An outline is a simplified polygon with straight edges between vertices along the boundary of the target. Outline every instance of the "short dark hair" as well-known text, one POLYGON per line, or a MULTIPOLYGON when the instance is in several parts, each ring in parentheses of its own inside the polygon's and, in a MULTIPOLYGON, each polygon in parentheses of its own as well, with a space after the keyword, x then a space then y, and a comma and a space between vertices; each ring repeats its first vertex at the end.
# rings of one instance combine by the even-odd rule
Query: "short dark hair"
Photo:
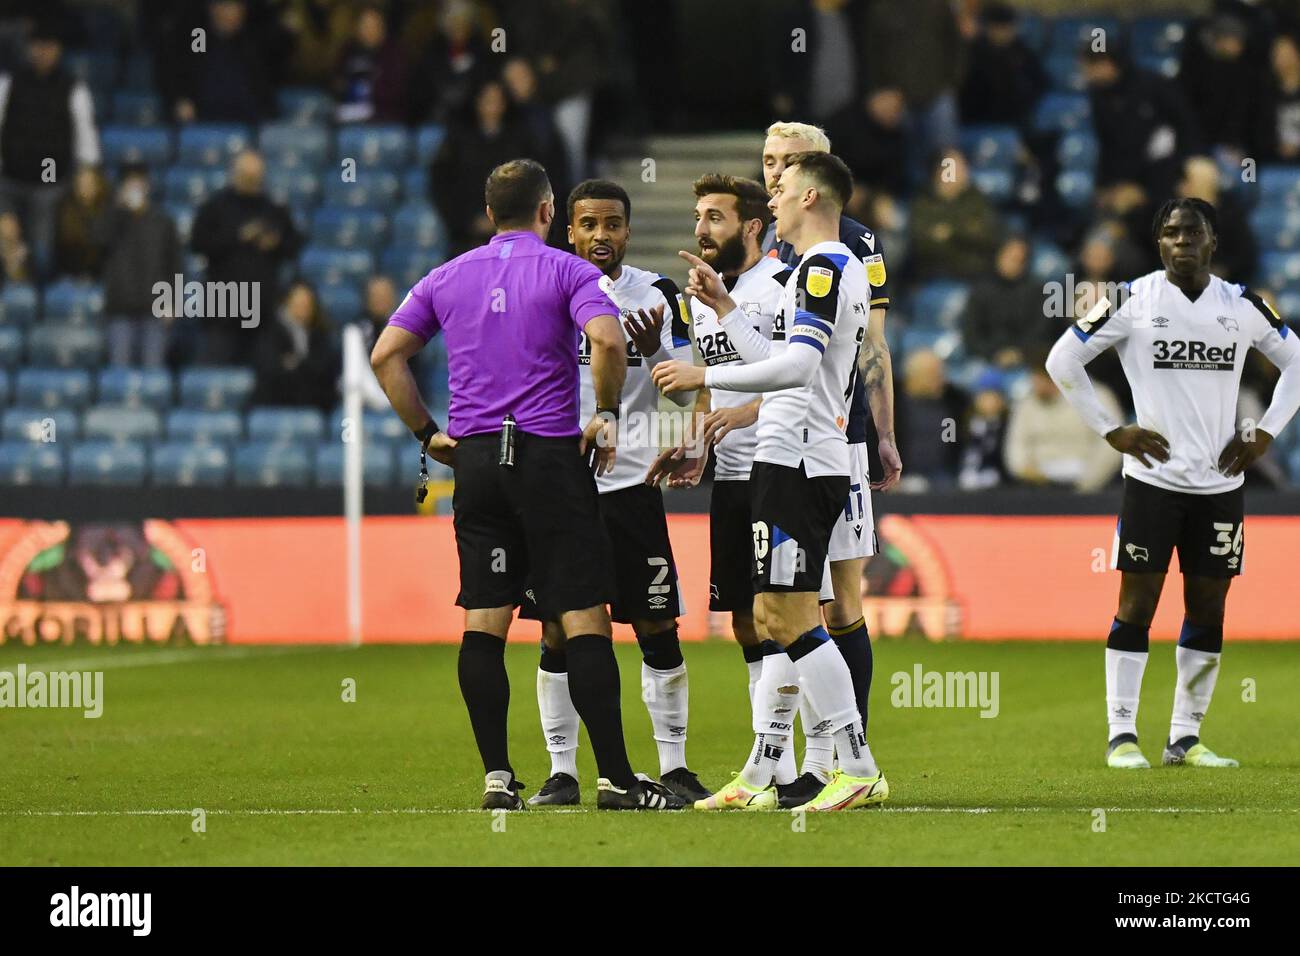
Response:
POLYGON ((631 210, 630 199, 625 189, 613 181, 601 179, 587 179, 575 186, 567 198, 567 210, 569 221, 573 221, 575 205, 580 200, 611 200, 623 202, 625 217, 630 224, 631 210))
POLYGON ((540 163, 530 159, 515 159, 499 165, 492 170, 485 183, 485 203, 491 208, 496 226, 525 226, 531 224, 541 203, 553 194, 546 171, 540 163))
POLYGON ((727 194, 735 197, 740 218, 742 223, 757 218, 765 230, 773 217, 768 206, 769 197, 763 186, 755 180, 724 174, 712 173, 700 177, 693 184, 694 194, 697 199, 713 194, 727 194))
POLYGON ((1168 220, 1175 210, 1181 209, 1193 212, 1201 216, 1209 228, 1212 235, 1217 236, 1217 212, 1214 206, 1205 200, 1189 197, 1183 197, 1167 200, 1157 211, 1152 222, 1152 239, 1158 243, 1162 231, 1168 220))
POLYGON ((845 163, 838 157, 828 152, 814 152, 810 151, 791 154, 786 159, 786 167, 799 166, 803 175, 809 175, 819 188, 826 193, 831 200, 842 208, 848 201, 852 193, 853 185, 852 175, 845 163))

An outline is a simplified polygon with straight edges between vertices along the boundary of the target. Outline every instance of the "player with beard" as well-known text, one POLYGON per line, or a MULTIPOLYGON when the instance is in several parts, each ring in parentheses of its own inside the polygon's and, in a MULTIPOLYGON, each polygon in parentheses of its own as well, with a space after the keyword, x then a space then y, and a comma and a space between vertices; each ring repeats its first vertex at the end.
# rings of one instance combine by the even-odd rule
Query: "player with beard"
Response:
POLYGON ((744 339, 759 361, 700 368, 683 361, 665 362, 654 371, 655 384, 664 392, 699 388, 763 394, 757 426, 757 446, 750 480, 753 540, 751 569, 765 631, 785 652, 765 657, 753 699, 755 742, 743 770, 713 797, 695 802, 696 809, 759 809, 778 805, 772 782, 790 741, 799 696, 808 696, 816 733, 829 733, 840 763, 825 786, 802 807, 807 810, 836 811, 880 803, 888 798, 888 786, 872 756, 858 715, 850 669, 821 622, 818 600, 831 538, 849 490, 851 465, 844 430, 851 380, 868 321, 869 283, 863 263, 838 240, 840 214, 852 188, 852 177, 842 161, 826 152, 791 154, 769 202, 781 233, 802 258, 789 279, 770 341, 734 315, 739 311, 720 274, 693 254, 688 291, 722 317, 729 334, 744 339))
MULTIPOLYGON (((853 382, 846 432, 853 469, 848 498, 832 539, 829 555, 834 601, 822 607, 826 625, 852 672, 857 703, 864 729, 868 723, 869 695, 873 672, 873 653, 862 606, 862 585, 866 560, 878 551, 870 491, 887 491, 900 480, 902 467, 894 436, 894 408, 892 358, 883 330, 889 302, 883 240, 862 224, 842 214, 839 224, 839 239, 865 264, 871 288, 867 336, 863 341, 853 382), (869 460, 872 447, 878 450, 880 480, 871 482, 869 460)), ((767 128, 762 158, 765 184, 770 193, 776 186, 791 154, 804 151, 829 152, 832 145, 823 130, 810 124, 777 122, 767 128)), ((801 776, 791 787, 781 787, 781 806, 797 806, 821 789, 830 772, 834 757, 828 737, 807 732, 812 725, 806 705, 800 717, 805 729, 806 747, 801 776)), ((772 224, 764 238, 764 251, 793 267, 800 259, 791 245, 777 238, 777 223, 772 224)))
MULTIPOLYGON (((623 262, 630 236, 630 200, 622 186, 606 180, 588 180, 575 187, 568 197, 568 237, 577 255, 602 270, 601 287, 621 311, 626 339, 627 370, 620 413, 623 423, 614 470, 597 476, 599 514, 613 549, 615 598, 611 605, 611 620, 632 625, 643 656, 642 675, 643 698, 650 716, 660 764, 659 784, 642 777, 643 786, 661 788, 674 799, 669 805, 679 807, 711 795, 685 763, 688 706, 688 678, 679 643, 677 618, 683 610, 661 491, 643 481, 657 453, 658 394, 650 375, 659 362, 690 357, 690 341, 683 300, 672 280, 623 262)), ((577 805, 580 801, 576 764, 578 716, 569 697, 563 637, 556 622, 545 622, 537 685, 543 733, 551 759, 551 775, 529 804, 535 806, 577 805)), ((580 416, 596 405, 585 339, 579 349, 581 395, 580 416)), ((691 392, 672 392, 668 396, 682 406, 692 401, 691 392)), ((526 606, 523 617, 534 616, 526 606)))
MULTIPOLYGON (((646 478, 655 485, 667 478, 670 487, 692 487, 700 482, 711 450, 716 460, 710 503, 710 611, 730 613, 733 633, 748 666, 751 699, 766 655, 782 652, 775 642, 762 640, 754 618, 755 594, 749 565, 753 534, 749 483, 757 442, 756 424, 761 400, 743 392, 699 390, 691 423, 699 434, 689 434, 683 446, 663 451, 646 478)), ((746 340, 728 327, 741 322, 769 341, 791 270, 777 259, 762 255, 760 243, 771 217, 766 189, 754 180, 712 173, 695 181, 695 233, 699 254, 695 262, 704 262, 719 274, 737 309, 724 317, 697 298, 690 301, 695 346, 707 368, 760 360, 742 355, 746 340)), ((779 768, 776 782, 788 785, 793 779, 793 750, 787 750, 788 761, 779 768)))

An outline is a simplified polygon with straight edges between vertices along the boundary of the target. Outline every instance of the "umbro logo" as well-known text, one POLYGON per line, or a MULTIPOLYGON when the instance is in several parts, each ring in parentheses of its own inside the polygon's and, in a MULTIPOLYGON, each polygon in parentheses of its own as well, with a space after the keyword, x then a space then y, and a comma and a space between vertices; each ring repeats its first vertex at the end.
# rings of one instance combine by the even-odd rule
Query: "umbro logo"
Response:
POLYGON ((547 738, 550 743, 558 745, 566 742, 567 738, 565 735, 560 734, 556 734, 547 738))
POLYGON ((1151 323, 1153 327, 1162 328, 1167 327, 1170 321, 1167 317, 1161 316, 1157 316, 1152 319, 1151 323))
POLYGON ((813 735, 822 734, 831 728, 833 721, 828 720, 817 723, 812 730, 813 735))
POLYGON ((1119 705, 1113 712, 1113 716, 1120 718, 1126 718, 1132 716, 1132 711, 1125 707, 1119 705))
POLYGON ((1199 721, 1203 721, 1205 717, 1205 712, 1193 712, 1191 715, 1193 719, 1199 721))
POLYGON ((686 727, 684 726, 670 725, 669 731, 672 736, 679 737, 684 737, 686 733, 686 727))

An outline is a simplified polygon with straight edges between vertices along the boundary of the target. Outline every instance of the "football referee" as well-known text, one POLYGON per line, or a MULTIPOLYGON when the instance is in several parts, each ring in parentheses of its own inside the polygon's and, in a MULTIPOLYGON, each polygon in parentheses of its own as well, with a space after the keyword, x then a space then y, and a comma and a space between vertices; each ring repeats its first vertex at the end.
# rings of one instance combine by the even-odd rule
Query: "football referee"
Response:
POLYGON ((432 270, 411 289, 376 342, 370 362, 392 406, 433 458, 455 468, 454 525, 460 568, 458 604, 466 610, 458 679, 487 775, 482 809, 524 809, 508 753, 507 724, 509 685, 504 659, 505 640, 514 610, 529 589, 565 630, 572 701, 588 732, 600 773, 624 794, 627 807, 653 806, 629 766, 621 725, 619 676, 605 603, 611 598, 609 545, 600 525, 594 474, 613 468, 618 410, 626 370, 624 337, 596 266, 544 243, 556 211, 547 172, 533 160, 519 159, 496 167, 485 182, 486 212, 497 232, 489 242, 432 270), (436 333, 444 336, 449 365, 450 413, 445 430, 430 417, 407 363, 436 333), (589 341, 597 411, 582 433, 577 429, 579 393, 577 354, 580 331, 589 341))

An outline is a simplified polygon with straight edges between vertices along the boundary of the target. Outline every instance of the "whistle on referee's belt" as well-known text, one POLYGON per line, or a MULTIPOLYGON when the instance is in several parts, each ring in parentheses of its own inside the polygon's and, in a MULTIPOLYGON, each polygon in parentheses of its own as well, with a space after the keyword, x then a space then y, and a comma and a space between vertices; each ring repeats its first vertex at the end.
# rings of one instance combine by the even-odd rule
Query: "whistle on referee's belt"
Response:
POLYGON ((514 468, 515 462, 516 423, 512 415, 506 414, 503 419, 500 441, 498 464, 503 467, 514 468))

